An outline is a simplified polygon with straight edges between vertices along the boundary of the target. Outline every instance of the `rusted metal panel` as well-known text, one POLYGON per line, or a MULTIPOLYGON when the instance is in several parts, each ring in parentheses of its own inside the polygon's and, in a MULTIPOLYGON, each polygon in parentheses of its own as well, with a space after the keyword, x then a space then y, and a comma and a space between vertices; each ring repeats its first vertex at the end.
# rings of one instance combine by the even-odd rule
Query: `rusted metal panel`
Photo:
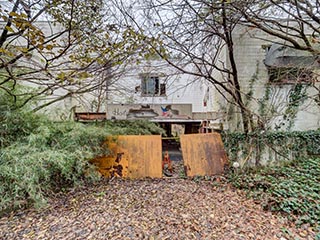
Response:
POLYGON ((101 120, 105 120, 107 119, 106 112, 75 112, 74 115, 75 120, 78 121, 88 121, 101 120))
POLYGON ((97 166, 99 172, 104 176, 109 178, 114 176, 119 177, 127 177, 128 175, 128 158, 124 156, 124 149, 120 148, 122 147, 117 144, 118 139, 111 137, 107 139, 105 143, 106 147, 110 150, 110 154, 107 156, 101 156, 94 159, 90 162, 97 166))
POLYGON ((146 177, 157 178, 162 178, 162 161, 161 157, 162 155, 161 136, 150 135, 152 136, 125 136, 111 137, 106 140, 106 145, 111 152, 108 156, 96 158, 92 162, 97 166, 99 171, 103 176, 108 177, 114 176, 128 178, 142 178, 146 177))
POLYGON ((221 137, 219 133, 209 133, 207 134, 194 134, 182 135, 180 136, 181 146, 183 156, 184 164, 187 176, 208 176, 213 175, 222 174, 224 170, 224 167, 227 163, 227 156, 225 151, 223 145, 221 137))

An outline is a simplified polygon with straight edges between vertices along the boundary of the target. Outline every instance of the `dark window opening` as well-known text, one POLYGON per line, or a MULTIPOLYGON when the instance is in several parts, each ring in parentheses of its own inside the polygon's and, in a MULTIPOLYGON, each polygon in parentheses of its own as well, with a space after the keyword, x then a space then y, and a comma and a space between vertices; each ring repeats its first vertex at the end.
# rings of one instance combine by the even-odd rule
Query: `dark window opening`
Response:
POLYGON ((269 67, 268 69, 269 81, 275 83, 305 83, 312 82, 313 78, 313 74, 312 70, 304 68, 300 68, 294 67, 290 68, 280 67, 279 68, 273 67, 269 67))
POLYGON ((166 85, 167 84, 163 83, 161 84, 160 85, 160 94, 161 96, 166 95, 166 85))
POLYGON ((142 95, 145 96, 162 96, 166 94, 166 88, 165 84, 160 84, 159 77, 155 76, 147 76, 142 79, 142 95))

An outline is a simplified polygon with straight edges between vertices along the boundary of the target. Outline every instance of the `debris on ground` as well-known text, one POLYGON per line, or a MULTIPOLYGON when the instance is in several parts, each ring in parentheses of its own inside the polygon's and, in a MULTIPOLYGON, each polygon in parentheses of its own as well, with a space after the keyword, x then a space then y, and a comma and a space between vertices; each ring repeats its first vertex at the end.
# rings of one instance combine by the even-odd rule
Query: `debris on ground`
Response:
POLYGON ((235 189, 226 183, 219 183, 205 180, 197 181, 190 179, 166 179, 124 180, 114 179, 96 186, 77 188, 67 194, 52 199, 46 209, 40 211, 32 210, 23 211, 0 219, 0 233, 1 239, 112 239, 146 239, 150 240, 179 239, 218 239, 222 240, 239 239, 257 239, 266 240, 279 239, 283 240, 296 239, 315 239, 315 232, 310 228, 298 228, 280 215, 274 215, 270 212, 265 211, 252 200, 246 198, 243 192, 235 189))

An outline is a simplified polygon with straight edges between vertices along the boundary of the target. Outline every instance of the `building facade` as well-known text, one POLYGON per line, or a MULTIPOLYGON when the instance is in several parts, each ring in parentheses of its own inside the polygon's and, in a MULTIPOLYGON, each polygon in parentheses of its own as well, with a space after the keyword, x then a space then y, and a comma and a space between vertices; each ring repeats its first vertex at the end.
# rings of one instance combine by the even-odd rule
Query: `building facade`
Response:
MULTIPOLYGON (((299 131, 312 130, 320 129, 320 93, 319 62, 318 57, 304 51, 300 51, 281 45, 286 43, 269 36, 257 29, 244 27, 238 27, 233 34, 234 42, 235 55, 241 87, 248 108, 252 111, 254 121, 258 118, 264 123, 266 129, 273 130, 295 130, 299 131)), ((241 120, 236 119, 231 125, 235 129, 236 122, 241 120)))
MULTIPOLYGON (((56 120, 72 119, 76 113, 96 113, 105 114, 105 119, 146 119, 165 124, 189 124, 193 129, 204 121, 208 121, 208 129, 241 131, 241 116, 239 110, 228 96, 222 96, 211 83, 202 78, 180 72, 165 61, 155 58, 140 63, 123 66, 117 74, 109 74, 109 78, 102 80, 103 74, 98 76, 94 81, 83 79, 77 87, 81 89, 81 84, 103 82, 91 91, 75 94, 69 94, 75 86, 64 84, 61 88, 57 87, 51 89, 36 105, 49 102, 52 97, 62 99, 41 110, 56 120)), ((313 56, 307 53, 285 47, 259 30, 240 26, 233 31, 234 53, 242 95, 246 106, 252 114, 252 122, 257 126, 262 123, 265 130, 309 130, 320 129, 320 98, 319 65, 318 56, 313 56)), ((31 69, 45 69, 39 55, 26 56, 21 64, 31 69)), ((44 35, 52 36, 57 32, 62 31, 61 26, 45 22, 40 22, 36 24, 44 35)), ((226 48, 221 54, 219 61, 228 66, 229 62, 226 48)), ((51 81, 50 76, 36 76, 47 83, 51 81)), ((212 72, 216 79, 223 79, 220 72, 212 72)), ((57 64, 57 75, 54 81, 59 81, 59 64, 57 64)), ((16 39, 14 44, 23 45, 23 40, 16 39)), ((37 84, 27 83, 31 87, 41 85, 38 80, 37 84)), ((195 71, 191 66, 187 66, 190 72, 195 71)), ((182 59, 174 59, 171 61, 177 61, 182 59)), ((75 53, 79 50, 75 48, 75 53)))

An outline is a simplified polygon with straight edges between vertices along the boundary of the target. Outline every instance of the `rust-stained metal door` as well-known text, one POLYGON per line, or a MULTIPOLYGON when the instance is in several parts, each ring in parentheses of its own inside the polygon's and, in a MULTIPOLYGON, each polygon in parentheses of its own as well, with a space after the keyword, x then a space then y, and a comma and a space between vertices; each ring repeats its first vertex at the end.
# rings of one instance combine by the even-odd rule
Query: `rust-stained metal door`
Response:
POLYGON ((182 135, 180 136, 181 146, 185 169, 187 176, 208 176, 213 175, 222 174, 224 170, 224 167, 227 163, 227 156, 223 146, 223 142, 219 133, 209 133, 207 134, 194 134, 182 135))
POLYGON ((105 143, 111 153, 107 156, 97 158, 92 161, 98 168, 99 172, 104 176, 109 177, 115 176, 127 178, 142 178, 146 177, 157 178, 162 178, 162 151, 161 136, 153 135, 149 136, 145 135, 141 136, 120 136, 108 138, 105 143))

